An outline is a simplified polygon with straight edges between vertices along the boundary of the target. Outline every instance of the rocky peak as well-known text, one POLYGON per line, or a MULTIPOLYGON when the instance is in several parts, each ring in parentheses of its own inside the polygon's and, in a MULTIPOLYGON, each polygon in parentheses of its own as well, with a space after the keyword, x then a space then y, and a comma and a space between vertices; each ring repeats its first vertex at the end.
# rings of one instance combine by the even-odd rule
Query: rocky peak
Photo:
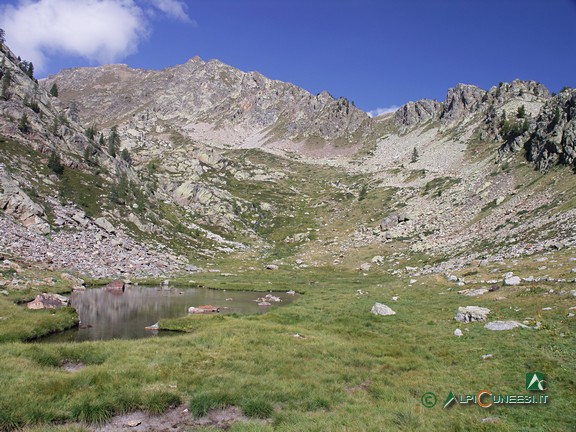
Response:
POLYGON ((494 86, 489 90, 488 95, 496 104, 504 102, 513 98, 519 98, 529 101, 539 99, 550 99, 550 94, 547 88, 542 84, 535 81, 527 81, 516 79, 509 83, 501 83, 497 86, 494 86))
POLYGON ((458 84, 456 87, 449 89, 443 108, 442 112, 440 117, 442 124, 446 125, 457 121, 463 118, 466 114, 475 112, 480 109, 486 91, 476 86, 467 84, 458 84))
POLYGON ((397 110, 394 115, 394 120, 397 125, 406 126, 412 126, 423 123, 429 120, 437 118, 443 104, 435 100, 429 99, 422 99, 415 102, 409 102, 397 110))
POLYGON ((60 98, 68 102, 76 101, 83 120, 106 126, 131 119, 135 116, 146 119, 148 130, 143 130, 145 134, 155 130, 159 124, 168 124, 193 140, 230 146, 229 134, 233 134, 237 145, 260 136, 261 144, 286 140, 296 142, 305 141, 310 138, 318 138, 326 142, 357 144, 358 135, 368 134, 370 127, 368 116, 344 98, 336 99, 324 92, 316 96, 292 84, 271 80, 256 72, 243 72, 216 60, 205 62, 196 57, 183 64, 160 71, 144 71, 117 65, 67 70, 49 78, 43 84, 48 87, 57 82, 60 92, 60 98), (196 129, 200 123, 202 131, 196 129))

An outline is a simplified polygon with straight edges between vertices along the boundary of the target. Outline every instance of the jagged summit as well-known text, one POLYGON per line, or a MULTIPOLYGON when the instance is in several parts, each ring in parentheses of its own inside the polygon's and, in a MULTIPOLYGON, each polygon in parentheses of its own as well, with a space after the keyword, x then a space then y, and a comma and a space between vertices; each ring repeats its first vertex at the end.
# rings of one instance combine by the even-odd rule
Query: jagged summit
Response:
POLYGON ((265 145, 287 145, 303 149, 308 145, 324 144, 332 148, 358 147, 358 142, 369 133, 369 117, 346 99, 335 99, 325 92, 315 96, 292 84, 271 80, 256 72, 243 72, 216 60, 205 62, 197 56, 183 64, 159 71, 146 71, 117 65, 67 70, 48 78, 43 85, 49 86, 58 82, 61 100, 76 102, 85 121, 106 125, 131 117, 145 118, 152 129, 167 122, 192 139, 222 145, 226 144, 241 147, 259 147, 265 145))
POLYGON ((395 123, 400 126, 412 126, 424 123, 430 120, 439 120, 443 126, 450 126, 478 112, 482 112, 502 106, 513 99, 517 99, 529 104, 535 103, 538 105, 535 111, 540 108, 542 102, 551 97, 545 85, 532 81, 515 80, 509 83, 501 83, 488 90, 484 90, 474 85, 461 83, 448 90, 447 96, 443 102, 429 99, 423 99, 413 102, 409 102, 398 109, 395 114, 395 123))

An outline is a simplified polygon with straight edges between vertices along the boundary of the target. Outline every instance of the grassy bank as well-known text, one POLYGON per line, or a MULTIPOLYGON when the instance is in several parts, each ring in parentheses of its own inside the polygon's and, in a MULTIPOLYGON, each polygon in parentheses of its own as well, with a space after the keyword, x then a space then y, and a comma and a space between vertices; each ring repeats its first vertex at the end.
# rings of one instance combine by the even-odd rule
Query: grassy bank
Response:
POLYGON ((56 310, 28 310, 25 304, 34 299, 38 294, 46 292, 62 294, 70 293, 73 285, 72 275, 40 269, 22 262, 18 263, 10 260, 1 260, 0 265, 0 324, 0 343, 5 342, 29 340, 74 327, 78 322, 78 317, 74 309, 69 307, 56 310))
MULTIPOLYGON (((576 358, 574 345, 575 321, 565 316, 576 301, 567 295, 545 296, 548 285, 504 289, 476 298, 462 297, 443 278, 422 277, 415 283, 374 272, 364 276, 357 272, 328 269, 306 269, 295 272, 252 272, 225 278, 217 274, 195 275, 195 282, 226 289, 270 286, 273 290, 291 288, 305 293, 294 305, 276 309, 262 316, 193 316, 160 322, 163 328, 185 331, 181 336, 130 341, 111 341, 64 344, 43 344, 3 343, 0 352, 1 365, 0 427, 4 429, 49 422, 102 422, 116 414, 138 410, 161 412, 182 402, 188 405, 191 416, 200 416, 213 408, 235 405, 254 421, 236 423, 231 430, 291 431, 430 430, 460 431, 469 430, 572 430, 576 425, 574 418, 565 414, 576 412, 574 396, 576 358), (441 408, 448 393, 473 394, 485 388, 499 394, 525 394, 525 373, 534 371, 546 374, 550 404, 537 406, 496 406, 486 410, 476 405, 441 408), (507 332, 490 332, 480 323, 458 325, 452 319, 458 307, 468 305, 490 307, 490 319, 523 319, 530 316, 543 322, 542 330, 520 329, 507 332), (394 316, 375 317, 369 311, 375 301, 386 303, 398 313, 394 316), (434 392, 440 400, 434 408, 424 408, 420 399, 425 392, 434 392), (67 362, 84 366, 73 374, 60 367, 67 362), (486 417, 498 417, 498 424, 482 423, 486 417), (462 338, 452 336, 457 326, 465 331, 462 338), (494 354, 489 360, 482 360, 483 354, 494 354), (543 306, 553 307, 552 311, 542 312, 543 306)), ((556 284, 554 289, 574 289, 573 284, 556 284)))

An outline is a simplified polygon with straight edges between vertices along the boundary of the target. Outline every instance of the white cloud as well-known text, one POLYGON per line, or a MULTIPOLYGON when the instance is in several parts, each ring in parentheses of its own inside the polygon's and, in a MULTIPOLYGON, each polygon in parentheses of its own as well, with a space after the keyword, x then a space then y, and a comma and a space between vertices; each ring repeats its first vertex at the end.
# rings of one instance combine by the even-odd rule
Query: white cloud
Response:
POLYGON ((391 105, 393 106, 381 108, 377 108, 373 110, 367 112, 368 116, 373 117, 374 117, 389 113, 392 113, 398 110, 400 107, 395 105, 391 105))
MULTIPOLYGON (((114 62, 138 51, 138 44, 147 37, 151 29, 151 25, 140 5, 133 0, 21 0, 16 6, 6 5, 0 7, 0 27, 5 30, 7 43, 13 51, 25 59, 33 62, 36 70, 42 72, 48 57, 56 54, 73 55, 83 57, 92 62, 99 64, 114 62)), ((192 22, 185 11, 185 5, 176 0, 149 0, 156 9, 170 17, 184 21, 192 22)))
POLYGON ((175 0, 148 0, 154 7, 165 14, 169 17, 185 22, 190 23, 195 23, 188 15, 186 11, 187 5, 183 1, 175 0))

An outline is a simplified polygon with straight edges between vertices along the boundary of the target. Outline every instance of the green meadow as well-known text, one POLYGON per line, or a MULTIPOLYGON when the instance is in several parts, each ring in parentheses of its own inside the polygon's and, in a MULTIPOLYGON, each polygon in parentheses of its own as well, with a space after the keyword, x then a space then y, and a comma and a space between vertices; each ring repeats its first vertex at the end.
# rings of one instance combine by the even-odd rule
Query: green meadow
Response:
MULTIPOLYGON (((191 422, 217 408, 238 407, 247 419, 232 423, 231 431, 381 431, 385 430, 500 431, 564 431, 576 429, 575 318, 566 316, 576 304, 576 297, 556 292, 575 288, 573 283, 536 284, 508 287, 473 298, 458 294, 455 285, 439 275, 417 277, 411 285, 408 276, 396 277, 378 269, 365 274, 353 270, 326 268, 293 269, 281 267, 278 271, 242 270, 227 278, 214 273, 194 274, 194 283, 219 289, 294 290, 302 294, 293 304, 256 316, 227 315, 191 316, 159 322, 163 329, 179 332, 172 336, 126 341, 119 340, 75 343, 42 343, 15 341, 19 334, 8 320, 0 321, 1 346, 0 351, 0 429, 71 431, 89 430, 119 414, 140 410, 159 415, 175 407, 189 410, 190 426, 180 425, 180 430, 218 431, 214 426, 193 427, 191 422), (485 408, 472 404, 441 407, 450 391, 461 396, 487 389, 495 394, 539 394, 526 391, 526 372, 544 372, 549 403, 540 405, 501 405, 485 408), (483 323, 460 324, 452 320, 459 306, 481 306, 491 308, 489 320, 541 321, 541 328, 496 332, 485 329, 483 323), (398 313, 392 316, 374 316, 369 311, 375 302, 385 303, 398 313), (424 407, 421 396, 432 391, 439 401, 433 408, 424 407), (68 363, 82 366, 73 373, 62 367, 68 363), (464 331, 462 338, 452 335, 457 327, 464 331)), ((14 297, 0 299, 4 315, 7 307, 24 308, 13 303, 14 297)), ((489 268, 467 270, 478 280, 489 268)), ((189 277, 171 280, 174 285, 187 285, 189 277)), ((12 315, 23 326, 27 317, 12 315)))

